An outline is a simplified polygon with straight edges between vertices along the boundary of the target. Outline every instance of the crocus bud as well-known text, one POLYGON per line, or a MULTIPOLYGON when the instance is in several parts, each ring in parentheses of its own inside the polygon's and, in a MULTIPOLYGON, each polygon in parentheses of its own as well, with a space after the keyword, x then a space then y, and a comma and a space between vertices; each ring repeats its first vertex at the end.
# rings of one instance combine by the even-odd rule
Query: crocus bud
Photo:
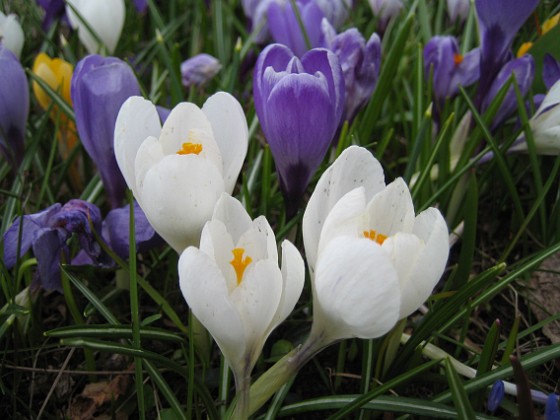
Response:
POLYGON ((223 192, 232 193, 247 152, 248 142, 248 129, 246 119, 240 104, 231 94, 220 92, 210 97, 201 108, 192 103, 181 103, 172 110, 162 127, 155 105, 140 97, 131 97, 123 105, 117 117, 114 144, 117 163, 130 189, 156 232, 179 253, 191 245, 198 245, 202 228, 205 222, 211 218, 215 204, 223 192))
POLYGON ((503 400, 505 395, 505 391, 504 382, 498 379, 493 385, 488 396, 487 408, 490 413, 494 413, 498 408, 503 400))
POLYGON ((370 98, 376 85, 379 73, 381 60, 381 44, 379 36, 374 32, 367 43, 361 33, 355 27, 338 34, 328 20, 324 18, 321 25, 322 33, 320 45, 332 51, 337 55, 343 73, 345 84, 345 108, 342 120, 352 121, 359 110, 370 98))
POLYGON ((403 6, 402 0, 368 0, 374 15, 378 20, 378 25, 381 32, 386 28, 389 21, 394 17, 399 14, 403 6))
POLYGON ((451 22, 456 22, 457 20, 461 21, 465 21, 468 16, 470 8, 470 0, 447 0, 447 11, 449 18, 451 22))
POLYGON ((267 11, 269 29, 275 42, 288 46, 297 56, 302 57, 310 48, 318 47, 321 34, 321 22, 324 16, 320 7, 313 1, 304 2, 299 0, 295 2, 303 27, 300 24, 293 8, 293 4, 289 1, 281 4, 278 2, 271 3, 267 11))
POLYGON ((97 55, 90 55, 79 61, 72 77, 71 90, 71 95, 74 106, 76 124, 81 141, 85 149, 96 165, 100 174, 112 208, 121 207, 126 187, 126 184, 116 162, 114 152, 113 139, 116 119, 121 106, 129 97, 140 95, 140 89, 135 76, 130 66, 120 59, 113 57, 104 57, 97 55))
POLYGON ((45 13, 43 18, 42 25, 43 30, 48 31, 53 22, 57 19, 63 17, 66 22, 69 22, 66 13, 65 0, 37 0, 37 4, 44 9, 45 13))
POLYGON ((13 168, 17 168, 23 159, 24 153, 24 146, 25 130, 29 109, 29 93, 27 79, 24 70, 14 54, 10 50, 0 43, 0 83, 0 151, 13 168))
POLYGON ((0 11, 0 43, 13 52, 19 61, 24 42, 24 34, 22 28, 17 19, 17 16, 13 14, 6 15, 0 11))
POLYGON ((275 161, 281 189, 284 195, 289 215, 295 214, 299 202, 312 176, 322 161, 332 141, 342 116, 345 96, 343 75, 335 53, 325 49, 315 49, 308 52, 299 60, 285 45, 273 44, 264 49, 257 61, 254 73, 254 98, 257 115, 275 161))
POLYGON ((189 247, 181 254, 178 266, 180 286, 184 297, 196 318, 203 324, 214 338, 235 375, 236 385, 241 376, 249 376, 268 336, 292 311, 301 293, 304 284, 305 272, 303 260, 296 247, 286 239, 281 243, 283 266, 279 267, 277 246, 274 233, 264 215, 252 220, 239 201, 224 193, 217 202, 211 220, 204 225, 199 248, 189 247))
POLYGON ((90 54, 94 54, 102 52, 102 46, 106 47, 107 53, 112 54, 116 47, 124 25, 125 15, 125 9, 124 0, 67 0, 67 5, 66 9, 71 25, 77 30, 80 40, 90 54), (91 31, 88 27, 83 21, 87 22, 91 31), (99 43, 98 39, 103 43, 99 43))
POLYGON ((219 72, 222 67, 218 59, 208 54, 203 53, 195 56, 183 62, 180 67, 183 86, 187 87, 194 86, 201 86, 208 82, 219 72))

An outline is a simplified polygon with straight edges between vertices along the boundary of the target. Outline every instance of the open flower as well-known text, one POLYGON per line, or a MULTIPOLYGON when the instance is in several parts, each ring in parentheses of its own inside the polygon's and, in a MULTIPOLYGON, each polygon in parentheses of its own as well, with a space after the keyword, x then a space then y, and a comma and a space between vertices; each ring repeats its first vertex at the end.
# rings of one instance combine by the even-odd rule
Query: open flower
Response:
POLYGON ((67 0, 66 11, 71 24, 77 30, 80 40, 90 54, 101 53, 104 45, 110 55, 114 52, 121 34, 124 25, 125 15, 125 7, 124 0, 67 0))
POLYGON ((345 95, 344 78, 336 54, 326 49, 315 49, 308 52, 299 60, 285 45, 273 44, 264 49, 257 61, 254 74, 254 98, 257 115, 275 161, 280 183, 280 187, 285 197, 288 212, 291 216, 296 212, 300 200, 313 174, 319 166, 332 142, 343 112, 345 95))
POLYGON ((252 220, 238 200, 224 193, 217 202, 212 218, 203 229, 199 248, 189 247, 181 254, 179 262, 180 288, 193 313, 214 338, 235 375, 236 385, 248 377, 262 350, 266 338, 292 311, 302 291, 305 274, 303 259, 293 244, 286 240, 281 243, 283 267, 279 268, 278 252, 274 233, 264 215, 252 220))
POLYGON ((97 55, 90 55, 79 61, 72 77, 71 90, 71 95, 74 106, 77 129, 84 148, 97 166, 112 208, 121 207, 125 192, 126 184, 115 160, 113 141, 115 125, 118 113, 125 100, 132 96, 140 95, 140 88, 131 67, 123 61, 115 57, 104 57, 97 55))
POLYGON ((21 52, 24 44, 24 33, 17 19, 17 16, 13 14, 6 15, 0 11, 0 42, 7 48, 12 51, 19 60, 21 56, 21 52))
POLYGON ((311 197, 303 218, 303 237, 314 290, 314 329, 333 339, 352 337, 373 338, 386 333, 396 321, 410 315, 428 298, 443 272, 449 252, 447 226, 440 212, 434 208, 429 208, 416 216, 408 187, 400 177, 385 187, 382 166, 366 149, 352 146, 345 150, 321 177, 311 197))
POLYGON ((0 152, 14 168, 18 167, 22 160, 24 155, 24 146, 25 130, 29 109, 29 95, 27 79, 23 68, 13 53, 0 43, 0 73, 2 76, 0 79, 0 152))
POLYGON ((248 127, 242 108, 234 97, 224 92, 219 92, 208 98, 202 109, 191 103, 181 103, 173 109, 162 127, 155 104, 140 97, 131 97, 123 105, 117 118, 115 129, 115 156, 120 169, 129 187, 155 230, 179 253, 190 245, 198 245, 202 228, 205 222, 211 218, 214 206, 223 191, 232 193, 247 152, 248 142, 248 127))
POLYGON ((70 249, 67 242, 74 233, 77 237, 81 248, 94 262, 102 255, 102 251, 93 234, 92 226, 97 232, 101 232, 101 215, 99 209, 93 204, 75 198, 63 206, 57 203, 38 213, 24 216, 17 218, 4 235, 4 263, 9 270, 16 264, 18 255, 23 256, 31 247, 37 260, 38 270, 38 284, 46 290, 62 290, 60 276, 60 266, 61 262, 70 262, 70 249), (66 259, 61 261, 61 255, 66 259))

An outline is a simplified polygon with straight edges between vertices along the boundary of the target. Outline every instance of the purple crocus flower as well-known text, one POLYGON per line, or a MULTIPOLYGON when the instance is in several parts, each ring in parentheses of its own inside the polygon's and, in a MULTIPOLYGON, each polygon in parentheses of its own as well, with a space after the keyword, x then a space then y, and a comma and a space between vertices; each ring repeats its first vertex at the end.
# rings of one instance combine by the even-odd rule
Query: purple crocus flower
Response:
POLYGON ((139 13, 143 13, 147 10, 148 6, 147 0, 134 0, 134 2, 136 9, 139 13))
POLYGON ((206 53, 198 54, 188 59, 182 63, 180 67, 182 78, 182 83, 184 87, 197 86, 202 86, 214 77, 219 72, 222 67, 218 59, 206 53))
POLYGON ((296 213, 298 204, 312 176, 325 156, 340 122, 344 107, 345 93, 342 70, 335 54, 328 49, 314 49, 305 54, 300 60, 285 45, 273 44, 263 50, 259 56, 254 70, 254 98, 257 115, 275 161, 281 189, 284 195, 289 217, 296 213))
POLYGON ((42 26, 43 30, 47 31, 55 20, 62 18, 64 19, 66 23, 69 23, 66 15, 66 11, 65 6, 66 4, 64 0, 36 0, 38 5, 45 10, 45 14, 43 18, 42 26))
POLYGON ((487 408, 490 413, 494 413, 498 408, 503 400, 505 395, 505 389, 504 382, 498 379, 493 385, 488 396, 487 408))
MULTIPOLYGON (((129 204, 123 207, 114 209, 109 212, 103 222, 103 237, 109 246, 117 255, 123 259, 128 259, 129 253, 129 227, 130 213, 129 204)), ((148 221, 144 213, 136 201, 134 202, 135 239, 137 252, 141 253, 149 250, 164 243, 160 236, 154 230, 148 221)))
POLYGON ((328 20, 324 18, 321 25, 322 33, 320 45, 334 52, 337 56, 344 76, 346 96, 343 119, 351 122, 359 110, 369 99, 376 85, 379 73, 381 58, 381 44, 379 36, 374 32, 367 43, 361 33, 355 27, 338 34, 328 20))
POLYGON ((433 86, 434 96, 440 109, 443 107, 446 99, 454 97, 459 91, 459 86, 468 86, 478 81, 479 75, 480 49, 478 48, 472 50, 463 56, 459 52, 458 44, 456 38, 451 36, 434 36, 426 45, 424 49, 424 67, 426 77, 429 77, 432 71, 433 80, 433 86))
POLYGON ((4 262, 7 268, 11 269, 16 264, 18 255, 24 255, 31 247, 37 260, 38 271, 36 280, 44 289, 61 291, 60 274, 61 255, 66 263, 70 261, 70 250, 67 242, 74 233, 77 237, 81 248, 94 262, 101 256, 101 248, 95 240, 92 228, 99 232, 101 228, 101 217, 99 209, 95 205, 74 198, 63 206, 57 203, 38 213, 24 216, 17 218, 4 235, 4 262))
POLYGON ((553 393, 548 396, 546 404, 545 413, 545 420, 560 420, 559 397, 557 394, 553 393))
POLYGON ((72 78, 71 87, 71 95, 75 112, 76 123, 79 135, 84 147, 97 166, 108 196, 111 207, 119 207, 122 203, 126 186, 124 179, 117 165, 114 154, 113 141, 115 124, 118 113, 122 104, 131 96, 140 95, 139 85, 131 68, 123 61, 114 57, 104 57, 97 55, 90 55, 78 62, 72 78))
MULTIPOLYGON (((531 55, 524 55, 523 57, 512 60, 505 64, 495 78, 483 100, 482 105, 482 113, 488 108, 498 93, 513 75, 517 81, 522 97, 526 94, 532 85, 534 74, 534 61, 531 55)), ((517 100, 514 87, 510 86, 503 101, 492 122, 492 129, 496 128, 503 121, 517 108, 517 100)))
POLYGON ((306 39, 308 40, 311 48, 319 46, 321 35, 321 22, 324 17, 323 11, 313 0, 297 0, 295 4, 302 22, 305 29, 305 36, 303 32, 291 2, 283 3, 274 2, 269 5, 267 12, 269 29, 275 42, 288 46, 299 58, 309 50, 306 39))
POLYGON ((553 85, 560 79, 560 62, 556 60, 553 56, 547 53, 544 57, 543 62, 543 75, 542 73, 544 84, 549 91, 553 85))
POLYGON ((18 167, 22 160, 24 155, 24 144, 25 130, 29 108, 29 89, 27 79, 25 73, 20 63, 14 54, 0 43, 0 73, 2 76, 0 79, 0 152, 6 159, 14 169, 18 167))
POLYGON ((523 24, 538 5, 539 0, 476 0, 475 5, 478 18, 481 42, 479 94, 479 100, 488 90, 494 79, 500 70, 511 58, 510 50, 513 39, 523 24))

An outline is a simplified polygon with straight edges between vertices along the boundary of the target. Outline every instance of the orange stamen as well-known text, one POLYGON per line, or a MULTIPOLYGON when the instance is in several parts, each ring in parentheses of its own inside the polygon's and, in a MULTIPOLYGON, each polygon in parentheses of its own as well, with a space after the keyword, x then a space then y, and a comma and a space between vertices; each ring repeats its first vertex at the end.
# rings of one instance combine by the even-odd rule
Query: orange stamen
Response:
POLYGON ((364 237, 376 242, 381 245, 387 238, 387 236, 377 232, 374 230, 370 230, 368 231, 364 231, 363 233, 364 237))
POLYGON ((190 154, 194 154, 198 155, 203 149, 203 148, 202 144, 198 143, 186 142, 187 143, 183 143, 181 148, 177 153, 177 154, 182 155, 190 154))
POLYGON ((233 267, 236 273, 237 281, 237 286, 241 283, 244 272, 248 265, 252 262, 252 258, 246 256, 243 260, 243 255, 245 251, 244 248, 235 248, 232 250, 233 258, 230 263, 233 267))

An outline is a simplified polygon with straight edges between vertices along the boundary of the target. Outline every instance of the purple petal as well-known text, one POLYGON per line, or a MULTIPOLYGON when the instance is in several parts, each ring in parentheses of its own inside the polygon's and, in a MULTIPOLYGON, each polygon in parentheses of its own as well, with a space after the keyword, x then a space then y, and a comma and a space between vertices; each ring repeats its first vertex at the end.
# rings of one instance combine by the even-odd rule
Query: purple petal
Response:
POLYGON ((69 235, 65 235, 63 230, 59 229, 44 228, 38 231, 37 235, 33 244, 33 251, 37 261, 38 273, 41 286, 48 291, 56 290, 62 292, 60 272, 61 253, 66 251, 64 243, 69 235))
POLYGON ((219 72, 222 67, 218 59, 208 54, 203 53, 195 56, 185 61, 181 65, 182 82, 184 87, 197 86, 201 86, 209 81, 219 72))
POLYGON ((77 129, 84 147, 98 168, 112 207, 120 206, 126 189, 126 184, 118 167, 114 155, 113 138, 116 119, 121 106, 130 96, 139 95, 140 91, 138 83, 132 69, 122 60, 112 57, 103 57, 96 55, 90 55, 79 62, 72 77, 71 94, 75 112, 77 129))
POLYGON ((147 0, 134 0, 134 3, 136 8, 139 13, 143 13, 147 10, 148 6, 147 0))
POLYGON ((48 30, 54 21, 62 17, 66 17, 65 6, 65 0, 37 0, 37 3, 45 10, 45 14, 43 18, 42 26, 43 30, 48 31, 48 30))
POLYGON ((543 80, 548 91, 560 78, 560 62, 556 60, 553 56, 547 53, 544 57, 543 64, 543 80))
POLYGON ((548 396, 546 404, 545 413, 545 420, 560 420, 560 414, 559 405, 558 401, 559 397, 557 394, 553 393, 548 396))
POLYGON ((493 413, 497 410, 501 403, 505 395, 505 387, 503 381, 497 380, 493 385, 489 394, 488 399, 487 407, 489 412, 493 413))

